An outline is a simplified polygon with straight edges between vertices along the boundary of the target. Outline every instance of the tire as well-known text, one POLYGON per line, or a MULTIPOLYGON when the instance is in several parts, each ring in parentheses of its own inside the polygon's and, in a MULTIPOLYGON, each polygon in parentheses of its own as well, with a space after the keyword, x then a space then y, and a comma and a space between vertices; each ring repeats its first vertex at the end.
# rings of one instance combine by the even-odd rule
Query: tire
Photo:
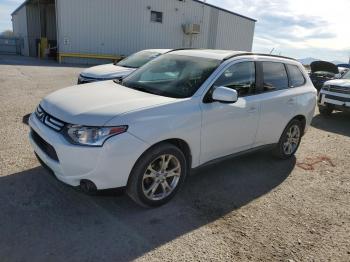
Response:
POLYGON ((295 154, 299 147, 301 140, 303 132, 303 126, 302 122, 296 119, 293 119, 287 126, 283 132, 277 145, 273 153, 277 158, 282 159, 288 159, 295 155, 295 154), (297 132, 298 134, 293 135, 293 131, 298 130, 297 132), (288 144, 289 142, 290 146, 288 144), (291 137, 292 134, 293 136, 291 137))
POLYGON ((334 109, 335 108, 330 107, 332 106, 327 105, 325 106, 319 106, 319 111, 322 116, 330 116, 332 113, 334 109))
POLYGON ((169 143, 162 143, 148 150, 139 158, 131 172, 127 187, 127 194, 138 204, 145 207, 157 207, 165 204, 173 198, 184 182, 187 175, 188 169, 187 160, 183 152, 177 147, 169 143))

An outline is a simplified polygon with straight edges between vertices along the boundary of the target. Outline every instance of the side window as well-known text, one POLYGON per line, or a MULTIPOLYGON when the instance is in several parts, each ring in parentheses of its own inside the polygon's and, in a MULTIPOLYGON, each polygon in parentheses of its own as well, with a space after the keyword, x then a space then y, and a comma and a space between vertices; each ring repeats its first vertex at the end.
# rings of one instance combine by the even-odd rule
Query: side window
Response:
POLYGON ((264 84, 263 82, 264 88, 264 92, 281 90, 283 89, 287 89, 289 86, 287 73, 285 67, 283 63, 275 62, 262 62, 263 68, 263 74, 264 84))
POLYGON ((290 87, 299 87, 305 84, 305 79, 303 75, 298 67, 299 66, 291 65, 287 65, 288 73, 289 73, 290 87))
POLYGON ((255 93, 255 62, 242 62, 233 65, 227 69, 225 71, 216 81, 213 86, 223 86, 234 89, 238 92, 239 97, 250 95, 255 93))

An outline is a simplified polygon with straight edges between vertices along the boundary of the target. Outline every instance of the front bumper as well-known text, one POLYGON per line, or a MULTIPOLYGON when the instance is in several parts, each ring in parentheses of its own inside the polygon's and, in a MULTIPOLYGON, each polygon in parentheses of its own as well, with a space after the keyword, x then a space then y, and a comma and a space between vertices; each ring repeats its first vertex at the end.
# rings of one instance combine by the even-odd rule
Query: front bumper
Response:
POLYGON ((51 129, 38 120, 36 116, 32 114, 29 120, 29 124, 32 129, 29 139, 34 150, 37 155, 53 172, 58 179, 63 182, 72 186, 78 186, 83 179, 92 181, 96 185, 97 189, 106 189, 126 186, 131 171, 136 161, 148 147, 148 145, 127 132, 120 135, 109 138, 105 143, 103 147, 92 147, 72 145, 64 138, 62 134, 51 129), (48 154, 44 147, 40 146, 37 139, 33 138, 33 131, 44 141, 56 151, 57 159, 48 154))
POLYGON ((350 94, 337 93, 323 90, 322 89, 318 95, 318 105, 321 106, 331 105, 340 110, 345 109, 347 110, 350 109, 350 94))

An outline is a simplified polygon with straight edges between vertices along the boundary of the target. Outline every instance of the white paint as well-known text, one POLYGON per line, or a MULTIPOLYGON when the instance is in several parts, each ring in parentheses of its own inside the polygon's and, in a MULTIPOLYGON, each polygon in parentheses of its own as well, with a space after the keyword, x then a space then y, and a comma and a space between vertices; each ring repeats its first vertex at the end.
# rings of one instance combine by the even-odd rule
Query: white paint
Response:
MULTIPOLYGON (((68 123, 90 126, 116 126, 127 125, 128 129, 126 133, 112 137, 106 141, 103 147, 84 147, 71 144, 61 134, 50 129, 39 121, 33 114, 30 120, 30 125, 39 135, 56 149, 60 162, 51 161, 32 141, 34 149, 44 162, 52 168, 59 179, 71 185, 78 185, 81 179, 90 179, 101 189, 125 186, 132 168, 139 157, 151 146, 159 142, 169 139, 180 139, 186 142, 191 150, 192 162, 192 168, 211 160, 258 146, 268 144, 277 143, 284 129, 290 120, 299 114, 306 118, 306 129, 310 124, 313 117, 316 101, 316 90, 313 86, 305 70, 300 63, 280 58, 245 55, 224 61, 208 78, 192 97, 181 99, 165 97, 134 90, 117 84, 112 81, 105 81, 62 89, 46 97, 40 104, 45 111, 57 118, 68 123), (243 61, 271 61, 287 63, 297 65, 303 73, 306 79, 305 86, 243 97, 239 97, 236 103, 228 104, 216 102, 208 103, 203 102, 204 97, 219 76, 230 66, 243 61)), ((216 51, 211 52, 206 51, 176 51, 181 54, 189 55, 193 52, 194 56, 198 56, 199 52, 208 57, 212 57, 216 55, 219 60, 223 53, 216 51)))

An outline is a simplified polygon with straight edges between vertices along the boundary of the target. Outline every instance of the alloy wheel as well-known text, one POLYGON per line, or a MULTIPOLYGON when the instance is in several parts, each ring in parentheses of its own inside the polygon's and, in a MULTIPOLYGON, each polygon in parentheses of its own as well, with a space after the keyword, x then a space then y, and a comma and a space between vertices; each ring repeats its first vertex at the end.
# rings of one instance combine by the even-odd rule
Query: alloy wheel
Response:
POLYGON ((178 184, 180 179, 181 173, 181 165, 179 160, 173 155, 169 154, 165 154, 158 157, 151 162, 146 169, 142 179, 142 189, 145 196, 149 199, 153 201, 158 201, 163 199, 170 195, 174 190, 178 184))
POLYGON ((286 138, 284 143, 283 144, 283 150, 286 155, 291 155, 296 151, 300 141, 301 135, 300 127, 299 126, 295 124, 290 127, 286 135, 286 138))

